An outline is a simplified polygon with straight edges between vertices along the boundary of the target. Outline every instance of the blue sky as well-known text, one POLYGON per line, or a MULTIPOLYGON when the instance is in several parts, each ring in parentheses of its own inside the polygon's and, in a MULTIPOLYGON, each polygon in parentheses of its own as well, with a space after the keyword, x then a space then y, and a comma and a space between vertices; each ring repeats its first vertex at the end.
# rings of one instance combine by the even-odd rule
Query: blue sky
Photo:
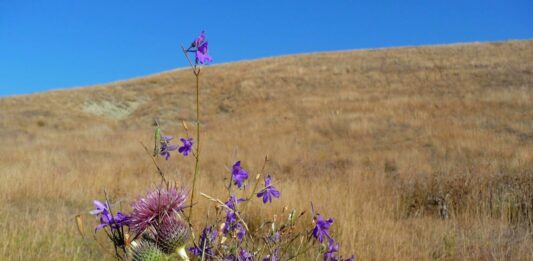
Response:
POLYGON ((112 1, 0 0, 0 95, 24 94, 54 89, 97 84, 146 75, 185 66, 186 62, 180 53, 179 44, 188 45, 200 30, 205 30, 210 43, 210 52, 215 60, 214 64, 249 59, 281 55, 323 51, 400 46, 533 38, 533 1, 431 1, 350 1, 346 0, 328 1, 236 1, 112 1))

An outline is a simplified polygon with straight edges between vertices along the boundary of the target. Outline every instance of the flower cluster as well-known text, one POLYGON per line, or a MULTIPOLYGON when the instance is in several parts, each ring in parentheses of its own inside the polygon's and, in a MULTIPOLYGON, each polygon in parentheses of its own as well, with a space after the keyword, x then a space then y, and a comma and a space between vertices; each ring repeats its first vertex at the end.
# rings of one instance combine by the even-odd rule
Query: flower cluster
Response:
MULTIPOLYGON (((325 219, 319 214, 313 214, 314 227, 301 231, 297 223, 306 211, 298 213, 295 208, 287 214, 287 207, 280 213, 269 217, 262 215, 252 216, 247 210, 255 209, 249 206, 255 202, 265 208, 276 199, 281 198, 281 192, 274 185, 272 176, 264 173, 267 157, 263 167, 254 180, 249 180, 249 173, 240 161, 235 161, 228 176, 230 180, 226 188, 229 199, 225 202, 202 193, 204 197, 215 203, 215 215, 208 214, 207 221, 198 240, 191 240, 193 224, 196 220, 192 216, 192 210, 198 202, 194 201, 195 182, 198 172, 200 121, 197 122, 196 150, 193 150, 194 140, 189 137, 180 139, 182 146, 172 144, 173 136, 163 136, 158 124, 155 132, 153 154, 145 147, 152 158, 162 179, 162 184, 135 200, 131 205, 131 214, 125 214, 119 211, 113 214, 106 195, 106 202, 94 200, 95 209, 89 212, 100 219, 96 226, 95 233, 103 230, 113 243, 117 259, 124 260, 168 260, 175 257, 188 261, 187 252, 201 260, 240 260, 247 261, 258 260, 267 261, 288 260, 300 257, 322 255, 324 261, 342 261, 339 251, 339 245, 331 235, 329 230, 333 223, 333 218, 325 219), (156 155, 169 160, 174 150, 186 157, 191 153, 196 160, 195 172, 189 206, 185 205, 190 191, 169 182, 157 162, 156 155), (264 186, 257 188, 263 175, 264 186), (190 211, 187 217, 183 210, 187 207, 190 211)), ((195 76, 199 78, 200 64, 210 63, 213 59, 208 53, 208 42, 203 31, 199 35, 184 52, 187 57, 192 51, 195 55, 195 64, 191 63, 195 76)), ((354 261, 353 256, 343 261, 354 261)))

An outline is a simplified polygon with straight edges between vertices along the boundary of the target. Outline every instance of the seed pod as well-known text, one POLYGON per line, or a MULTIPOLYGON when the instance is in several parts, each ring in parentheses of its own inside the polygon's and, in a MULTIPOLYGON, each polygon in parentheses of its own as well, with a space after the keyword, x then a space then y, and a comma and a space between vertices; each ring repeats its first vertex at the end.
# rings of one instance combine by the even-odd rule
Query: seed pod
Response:
POLYGON ((153 155, 154 157, 157 156, 160 150, 161 135, 161 131, 159 126, 157 126, 155 130, 154 137, 154 150, 153 155))

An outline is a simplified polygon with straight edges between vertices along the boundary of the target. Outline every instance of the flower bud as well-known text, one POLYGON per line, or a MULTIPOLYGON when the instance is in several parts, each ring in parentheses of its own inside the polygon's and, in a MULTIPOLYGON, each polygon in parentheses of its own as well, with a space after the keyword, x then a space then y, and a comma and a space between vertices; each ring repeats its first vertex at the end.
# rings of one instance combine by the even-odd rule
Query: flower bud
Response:
POLYGON ((132 259, 134 261, 161 261, 166 260, 166 256, 154 243, 147 241, 142 240, 141 242, 134 247, 133 246, 132 252, 133 250, 132 259))
POLYGON ((182 248, 186 244, 190 237, 190 228, 185 222, 180 219, 170 218, 172 217, 163 218, 163 219, 160 223, 154 226, 156 232, 155 236, 155 240, 157 245, 164 253, 169 254, 175 253, 176 250, 182 248))

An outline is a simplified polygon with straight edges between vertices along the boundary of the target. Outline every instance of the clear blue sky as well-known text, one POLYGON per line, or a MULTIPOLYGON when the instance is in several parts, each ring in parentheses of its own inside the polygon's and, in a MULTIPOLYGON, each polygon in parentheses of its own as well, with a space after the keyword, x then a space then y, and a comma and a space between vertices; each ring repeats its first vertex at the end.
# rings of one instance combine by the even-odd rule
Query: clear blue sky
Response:
POLYGON ((179 43, 187 45, 201 30, 205 30, 210 43, 210 52, 215 60, 215 64, 241 60, 289 54, 324 51, 399 46, 533 38, 533 0, 519 1, 451 1, 420 0, 416 1, 350 1, 346 0, 318 1, 252 1, 224 1, 220 0, 204 1, 128 1, 100 0, 82 1, 0 0, 0 95, 22 94, 61 88, 90 85, 141 76, 185 66, 186 62, 178 50, 179 43))

